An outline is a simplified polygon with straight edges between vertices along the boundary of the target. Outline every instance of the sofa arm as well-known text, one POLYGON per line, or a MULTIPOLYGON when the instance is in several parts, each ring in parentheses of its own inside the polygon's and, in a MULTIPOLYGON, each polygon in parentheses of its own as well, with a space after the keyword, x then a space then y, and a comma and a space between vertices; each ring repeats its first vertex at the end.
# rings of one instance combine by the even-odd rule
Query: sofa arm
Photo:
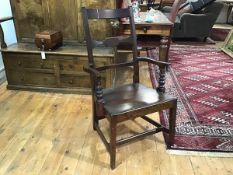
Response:
POLYGON ((213 17, 210 13, 206 14, 197 14, 185 13, 180 16, 180 22, 181 26, 180 26, 183 31, 185 35, 187 35, 191 37, 204 37, 208 36, 211 29, 215 22, 214 18, 213 17))

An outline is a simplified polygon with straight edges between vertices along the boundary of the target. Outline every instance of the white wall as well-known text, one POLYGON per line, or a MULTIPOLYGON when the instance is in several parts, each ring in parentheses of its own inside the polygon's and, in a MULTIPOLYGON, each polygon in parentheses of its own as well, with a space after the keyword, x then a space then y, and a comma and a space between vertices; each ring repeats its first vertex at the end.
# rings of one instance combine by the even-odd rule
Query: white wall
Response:
MULTIPOLYGON (((232 11, 228 18, 227 20, 227 13, 229 6, 225 4, 224 5, 224 6, 216 22, 217 23, 225 23, 233 21, 231 20, 232 18, 232 14, 233 16, 232 11)), ((220 2, 224 0, 218 0, 216 1, 220 1, 220 2)))
MULTIPOLYGON (((7 44, 8 45, 9 45, 16 42, 16 38, 14 26, 12 19, 11 21, 8 21, 4 22, 1 24, 5 35, 5 40, 7 44)), ((12 15, 9 0, 0 0, 0 18, 10 16, 12 15)), ((2 56, 0 52, 0 81, 5 75, 4 70, 4 66, 2 60, 2 56)))
POLYGON ((226 5, 225 4, 222 10, 217 19, 216 23, 226 23, 227 21, 227 14, 228 6, 226 5))

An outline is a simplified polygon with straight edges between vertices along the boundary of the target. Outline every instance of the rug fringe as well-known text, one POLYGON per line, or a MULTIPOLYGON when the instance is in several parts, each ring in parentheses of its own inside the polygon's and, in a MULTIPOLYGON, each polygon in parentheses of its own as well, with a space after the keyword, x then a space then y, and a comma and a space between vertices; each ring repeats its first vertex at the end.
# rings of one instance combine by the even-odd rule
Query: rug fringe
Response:
POLYGON ((233 153, 225 152, 212 152, 204 151, 206 152, 202 151, 194 151, 180 150, 176 150, 170 149, 165 151, 169 154, 176 155, 181 155, 185 156, 183 155, 190 156, 196 156, 211 157, 216 157, 231 158, 233 157, 233 153))

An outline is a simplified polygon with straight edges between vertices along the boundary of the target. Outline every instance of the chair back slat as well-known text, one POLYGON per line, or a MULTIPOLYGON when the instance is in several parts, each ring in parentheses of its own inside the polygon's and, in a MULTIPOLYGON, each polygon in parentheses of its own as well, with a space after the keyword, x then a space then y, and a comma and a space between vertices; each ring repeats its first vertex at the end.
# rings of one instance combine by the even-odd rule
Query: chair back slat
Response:
POLYGON ((109 47, 116 47, 120 45, 121 44, 127 44, 132 45, 133 43, 133 39, 130 35, 130 37, 123 36, 119 36, 117 37, 110 37, 105 39, 103 43, 104 43, 104 46, 109 47))
MULTIPOLYGON (((93 53, 93 49, 96 47, 100 46, 111 47, 115 49, 117 46, 124 45, 129 45, 132 50, 133 56, 133 60, 137 60, 136 59, 138 55, 137 48, 137 39, 135 26, 132 7, 125 8, 121 9, 88 9, 84 7, 82 8, 83 20, 85 34, 85 38, 87 43, 88 59, 89 65, 92 65, 92 67, 95 67, 95 65, 93 53), (123 18, 127 18, 129 21, 130 31, 131 31, 129 35, 127 36, 108 37, 101 41, 96 41, 92 35, 91 29, 89 25, 89 20, 108 19, 116 19, 120 20, 123 18)), ((135 62, 134 67, 134 77, 133 75, 134 82, 139 82, 139 68, 137 64, 139 63, 135 62)))
POLYGON ((110 19, 119 18, 130 17, 130 13, 128 9, 115 9, 114 11, 111 9, 87 9, 88 19, 110 19))
POLYGON ((109 37, 102 41, 93 40, 92 43, 92 48, 99 47, 99 46, 112 47, 112 48, 115 47, 119 46, 121 44, 127 44, 132 45, 133 43, 133 39, 132 37, 124 36, 118 36, 116 37, 109 37))

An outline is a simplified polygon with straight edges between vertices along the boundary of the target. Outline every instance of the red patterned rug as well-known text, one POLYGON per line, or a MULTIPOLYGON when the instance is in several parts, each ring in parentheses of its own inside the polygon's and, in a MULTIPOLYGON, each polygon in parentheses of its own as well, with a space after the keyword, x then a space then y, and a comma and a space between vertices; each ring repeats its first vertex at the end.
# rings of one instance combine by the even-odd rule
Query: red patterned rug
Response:
MULTIPOLYGON (((180 150, 199 151, 224 152, 233 153, 233 59, 218 49, 201 46, 172 45, 169 54, 169 58, 171 65, 169 72, 166 75, 166 90, 178 98, 178 105, 176 129, 175 145, 170 149, 175 150, 180 150)), ((155 72, 156 68, 149 64, 151 78, 153 86, 156 86, 155 72)), ((160 116, 161 121, 164 125, 168 125, 167 112, 163 112, 160 116)), ((155 58, 156 50, 148 51, 149 56, 155 58)))
POLYGON ((230 31, 230 29, 218 28, 212 28, 210 35, 210 38, 214 40, 215 41, 224 41, 230 31))

